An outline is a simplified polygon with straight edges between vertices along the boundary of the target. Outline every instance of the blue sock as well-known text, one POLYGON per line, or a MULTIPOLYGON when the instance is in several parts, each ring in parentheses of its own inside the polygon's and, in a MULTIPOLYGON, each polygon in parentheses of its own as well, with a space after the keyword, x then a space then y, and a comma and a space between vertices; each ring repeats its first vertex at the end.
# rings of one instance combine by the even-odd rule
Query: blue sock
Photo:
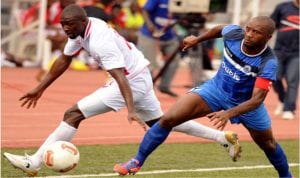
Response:
POLYGON ((160 122, 156 122, 147 132, 144 137, 141 143, 137 154, 135 157, 135 159, 139 161, 139 166, 142 166, 147 157, 161 144, 164 142, 164 141, 168 136, 171 130, 171 129, 169 130, 162 128, 161 127, 159 123, 160 122))
POLYGON ((285 154, 283 150, 279 144, 277 143, 276 142, 276 147, 275 152, 271 153, 269 153, 265 152, 266 155, 273 166, 274 166, 278 173, 281 178, 291 178, 292 176, 290 172, 289 171, 289 167, 287 159, 285 154))

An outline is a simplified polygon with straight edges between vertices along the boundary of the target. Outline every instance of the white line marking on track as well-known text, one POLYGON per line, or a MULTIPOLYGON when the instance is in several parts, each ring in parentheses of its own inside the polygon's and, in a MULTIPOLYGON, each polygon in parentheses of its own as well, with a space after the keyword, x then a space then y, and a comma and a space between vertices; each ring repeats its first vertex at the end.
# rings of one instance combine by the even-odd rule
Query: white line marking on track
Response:
MULTIPOLYGON (((231 167, 227 167, 213 168, 209 168, 189 169, 184 169, 182 170, 178 169, 164 170, 144 171, 138 172, 139 175, 159 174, 164 173, 169 173, 188 172, 203 172, 222 171, 239 170, 256 169, 273 168, 273 166, 271 165, 256 165, 255 166, 251 166, 231 167)), ((75 178, 94 177, 105 177, 118 176, 118 174, 116 173, 103 173, 101 174, 91 174, 73 175, 69 175, 55 176, 37 177, 38 178, 75 178)), ((300 164, 298 163, 290 163, 289 166, 292 167, 300 166, 300 164)))

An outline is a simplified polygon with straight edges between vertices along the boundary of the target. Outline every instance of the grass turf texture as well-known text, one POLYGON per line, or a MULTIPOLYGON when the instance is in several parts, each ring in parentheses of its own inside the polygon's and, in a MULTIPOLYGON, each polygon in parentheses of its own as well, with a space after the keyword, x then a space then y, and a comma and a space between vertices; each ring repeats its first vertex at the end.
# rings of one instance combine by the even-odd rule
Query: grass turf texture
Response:
MULTIPOLYGON (((190 169, 209 168, 232 167, 236 167, 262 165, 271 165, 263 153, 254 142, 241 142, 242 148, 243 150, 241 159, 237 162, 232 162, 230 158, 223 148, 216 143, 205 143, 163 144, 150 156, 143 166, 142 171, 164 170, 177 169, 190 169)), ((45 167, 42 168, 38 174, 38 176, 79 175, 98 174, 109 173, 113 173, 112 169, 115 163, 127 161, 129 159, 134 156, 138 146, 137 144, 130 144, 126 145, 107 145, 85 146, 78 146, 80 153, 80 161, 78 166, 73 170, 67 173, 62 174, 53 172, 45 167)), ((237 177, 251 177, 270 178, 277 177, 277 173, 272 166, 271 168, 236 170, 200 172, 194 172, 166 173, 142 175, 137 174, 135 177, 142 177, 149 178, 153 177, 157 178, 172 177, 205 177, 222 178, 226 177, 230 178, 237 177)), ((299 140, 283 140, 278 142, 280 143, 288 157, 289 163, 299 163, 299 140)), ((1 177, 24 177, 24 174, 20 171, 13 168, 2 156, 1 161, 1 177)), ((24 154, 25 151, 29 154, 35 153, 36 149, 10 149, 2 148, 2 155, 5 151, 16 154, 24 154)), ((291 167, 290 169, 294 177, 299 177, 299 166, 291 167)), ((97 178, 101 176, 93 176, 97 178)))

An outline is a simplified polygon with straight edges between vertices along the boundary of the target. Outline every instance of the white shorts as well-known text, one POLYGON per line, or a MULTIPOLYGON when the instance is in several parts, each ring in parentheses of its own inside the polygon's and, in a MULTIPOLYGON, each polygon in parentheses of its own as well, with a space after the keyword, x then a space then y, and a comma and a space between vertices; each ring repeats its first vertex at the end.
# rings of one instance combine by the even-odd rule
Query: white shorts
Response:
MULTIPOLYGON (((129 80, 129 82, 133 95, 134 102, 137 113, 143 121, 147 121, 159 118, 163 115, 160 105, 160 103, 157 98, 154 92, 153 87, 152 78, 150 72, 147 67, 144 71, 134 78, 129 80)), ((113 81, 113 82, 97 90, 93 93, 87 96, 82 99, 77 103, 78 107, 86 118, 96 115, 104 113, 112 110, 117 111, 126 106, 125 101, 119 89, 117 82, 113 81)))

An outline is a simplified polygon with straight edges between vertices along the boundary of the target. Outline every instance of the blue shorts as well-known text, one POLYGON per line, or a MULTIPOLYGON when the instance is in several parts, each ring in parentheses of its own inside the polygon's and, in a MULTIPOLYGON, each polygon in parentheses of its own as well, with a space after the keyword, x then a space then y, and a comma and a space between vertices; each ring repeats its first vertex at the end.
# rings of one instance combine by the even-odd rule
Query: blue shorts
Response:
MULTIPOLYGON (((233 107, 234 107, 241 103, 237 103, 230 100, 222 93, 217 89, 216 90, 217 87, 212 80, 209 81, 203 84, 192 89, 191 88, 191 92, 195 93, 201 96, 206 102, 212 111, 214 112, 222 110, 226 110, 233 107)), ((242 123, 243 124, 248 128, 250 128, 256 130, 266 130, 270 128, 271 126, 271 120, 265 107, 262 103, 258 108, 249 112, 230 119, 231 123, 238 124, 242 123)))

